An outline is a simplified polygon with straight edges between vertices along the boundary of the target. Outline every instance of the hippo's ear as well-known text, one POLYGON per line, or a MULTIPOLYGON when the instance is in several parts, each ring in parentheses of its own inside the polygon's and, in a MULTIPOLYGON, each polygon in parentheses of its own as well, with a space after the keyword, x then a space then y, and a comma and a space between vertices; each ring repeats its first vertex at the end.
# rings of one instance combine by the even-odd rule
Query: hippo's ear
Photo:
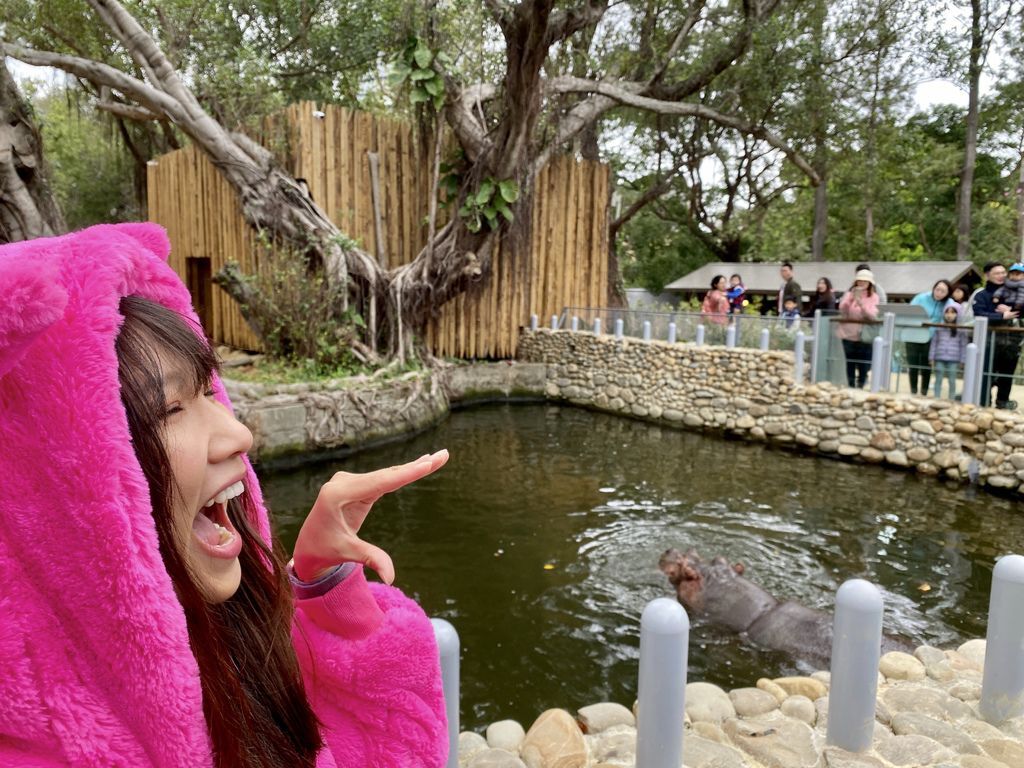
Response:
POLYGON ((681 580, 690 581, 697 581, 701 580, 701 576, 700 571, 685 563, 681 568, 681 580))
POLYGON ((732 568, 734 572, 738 575, 743 575, 745 571, 745 566, 742 562, 738 562, 733 564, 732 568))
POLYGON ((4 297, 5 311, 0 314, 0 378, 12 369, 35 338, 63 315, 68 299, 66 291, 59 283, 56 266, 38 263, 32 260, 19 260, 11 259, 4 261, 0 270, 0 296, 4 297))

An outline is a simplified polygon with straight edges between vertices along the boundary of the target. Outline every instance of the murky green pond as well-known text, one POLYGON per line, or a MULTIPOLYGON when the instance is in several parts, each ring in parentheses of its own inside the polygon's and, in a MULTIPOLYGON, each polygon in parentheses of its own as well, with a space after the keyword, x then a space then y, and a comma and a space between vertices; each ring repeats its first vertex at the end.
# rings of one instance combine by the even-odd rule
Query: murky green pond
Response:
MULTIPOLYGON (((337 461, 288 471, 261 471, 264 489, 289 547, 320 486, 335 470, 366 471, 448 447, 452 460, 442 472, 379 502, 363 530, 366 538, 390 551, 397 567, 397 585, 420 601, 429 615, 445 617, 457 627, 462 641, 462 716, 464 727, 477 728, 499 719, 515 718, 527 725, 543 710, 557 705, 571 709, 606 699, 630 705, 635 698, 639 616, 647 600, 674 594, 656 565, 661 552, 672 545, 745 562, 748 576, 779 596, 830 611, 835 589, 847 578, 864 577, 882 586, 886 603, 885 629, 911 639, 947 647, 984 633, 991 571, 999 554, 1024 551, 1024 512, 1018 503, 966 488, 876 468, 819 459, 674 430, 577 409, 538 405, 493 405, 457 412, 436 429, 408 440, 337 461)), ((801 670, 793 659, 755 649, 696 617, 691 635, 689 680, 707 680, 729 688, 801 670)))

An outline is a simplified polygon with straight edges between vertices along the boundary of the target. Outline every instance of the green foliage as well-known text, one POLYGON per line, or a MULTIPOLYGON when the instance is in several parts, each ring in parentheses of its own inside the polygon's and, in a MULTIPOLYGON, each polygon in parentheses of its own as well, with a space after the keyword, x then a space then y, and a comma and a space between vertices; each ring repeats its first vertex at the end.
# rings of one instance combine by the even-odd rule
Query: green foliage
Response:
POLYGON ((410 103, 414 105, 430 103, 438 111, 443 107, 445 99, 445 85, 444 78, 438 66, 451 66, 451 59, 443 51, 434 53, 422 38, 412 37, 394 62, 389 77, 389 83, 394 89, 407 84, 410 103))
POLYGON ((306 376, 340 376, 359 370, 359 366, 351 353, 352 344, 364 324, 363 319, 351 310, 341 314, 337 308, 343 305, 345 289, 328 281, 322 267, 311 266, 302 252, 271 244, 263 237, 259 254, 258 274, 245 277, 254 296, 246 308, 262 329, 268 356, 279 363, 301 371, 306 376))
POLYGON ((618 249, 619 263, 626 286, 641 287, 656 295, 660 293, 667 284, 713 260, 715 256, 682 224, 663 220, 650 211, 645 210, 626 224, 621 232, 618 249))
POLYGON ((62 89, 56 89, 44 94, 36 91, 32 98, 37 114, 53 190, 63 212, 69 229, 77 229, 94 224, 139 219, 140 214, 132 183, 132 165, 115 140, 110 120, 87 105, 76 103, 75 94, 62 89))
POLYGON ((480 232, 485 225, 491 231, 497 230, 500 224, 499 216, 511 223, 515 218, 509 204, 515 203, 519 197, 519 185, 514 179, 496 180, 488 176, 481 183, 477 190, 468 194, 459 210, 459 214, 469 231, 475 233, 480 232))

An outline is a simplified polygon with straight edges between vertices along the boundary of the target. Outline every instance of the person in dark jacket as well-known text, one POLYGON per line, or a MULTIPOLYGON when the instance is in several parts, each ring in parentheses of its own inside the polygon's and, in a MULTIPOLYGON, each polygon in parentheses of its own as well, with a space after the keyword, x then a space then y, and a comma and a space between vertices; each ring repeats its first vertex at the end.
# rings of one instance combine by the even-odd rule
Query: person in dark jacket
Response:
MULTIPOLYGON (((986 349, 985 369, 979 400, 979 405, 986 406, 991 403, 991 387, 996 386, 995 407, 1012 411, 1018 405, 1009 399, 1014 376, 1020 355, 1020 337, 1014 333, 990 333, 986 349)), ((994 297, 997 290, 1004 285, 1007 277, 1006 266, 997 262, 990 262, 984 267, 986 280, 984 288, 976 292, 973 301, 973 314, 975 318, 984 317, 988 319, 990 328, 1005 326, 1018 317, 1018 313, 1005 304, 996 304, 994 297)))
POLYGON ((815 292, 812 296, 807 309, 807 316, 813 316, 816 311, 820 309, 824 314, 833 314, 836 312, 837 302, 831 281, 826 277, 820 277, 817 282, 815 292))

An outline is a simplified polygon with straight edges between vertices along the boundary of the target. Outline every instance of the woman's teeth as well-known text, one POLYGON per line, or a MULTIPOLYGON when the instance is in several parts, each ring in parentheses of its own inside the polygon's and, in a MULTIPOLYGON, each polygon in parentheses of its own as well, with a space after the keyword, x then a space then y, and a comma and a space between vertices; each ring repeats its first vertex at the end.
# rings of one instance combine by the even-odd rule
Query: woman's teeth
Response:
POLYGON ((219 537, 217 544, 218 546, 226 543, 232 539, 234 534, 226 528, 217 523, 213 523, 216 529, 219 537))
POLYGON ((220 492, 214 497, 205 503, 204 507, 210 507, 215 504, 224 504, 229 500, 238 496, 245 491, 244 482, 240 480, 220 492))

